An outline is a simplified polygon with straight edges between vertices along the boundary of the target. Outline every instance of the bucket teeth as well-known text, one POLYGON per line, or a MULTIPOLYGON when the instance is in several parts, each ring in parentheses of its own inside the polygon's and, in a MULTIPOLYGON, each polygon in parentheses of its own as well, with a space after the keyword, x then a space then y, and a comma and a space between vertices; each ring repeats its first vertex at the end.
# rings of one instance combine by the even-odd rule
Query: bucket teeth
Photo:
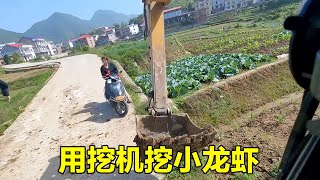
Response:
POLYGON ((137 116, 136 120, 137 126, 137 134, 134 141, 140 148, 142 153, 146 150, 148 146, 153 146, 154 148, 158 148, 161 146, 165 146, 173 150, 173 154, 184 151, 185 146, 190 146, 193 152, 197 151, 198 152, 202 150, 213 142, 217 133, 215 129, 211 126, 206 126, 208 127, 202 129, 193 124, 192 122, 186 114, 182 114, 180 115, 172 115, 170 120, 162 118, 156 119, 151 116, 137 116), (172 126, 168 128, 165 123, 173 122, 172 126), (180 129, 178 130, 173 127, 178 127, 179 125, 180 129))

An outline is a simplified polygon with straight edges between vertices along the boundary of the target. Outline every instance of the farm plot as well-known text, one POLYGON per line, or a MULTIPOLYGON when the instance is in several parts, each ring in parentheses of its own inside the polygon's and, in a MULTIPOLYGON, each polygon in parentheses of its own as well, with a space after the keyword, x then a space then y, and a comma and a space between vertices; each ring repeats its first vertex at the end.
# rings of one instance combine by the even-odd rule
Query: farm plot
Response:
POLYGON ((218 33, 214 36, 210 35, 198 37, 181 38, 180 41, 188 51, 195 55, 204 53, 208 54, 217 53, 256 53, 269 54, 275 56, 279 55, 288 51, 289 42, 291 35, 286 31, 281 31, 283 30, 269 28, 265 29, 253 29, 242 28, 244 29, 232 30, 221 30, 225 33, 218 33))
MULTIPOLYGON (((217 82, 221 80, 235 75, 239 73, 243 70, 247 70, 254 69, 257 65, 262 63, 271 61, 271 57, 267 55, 257 54, 259 55, 237 54, 216 54, 214 55, 201 55, 193 57, 183 59, 176 61, 172 63, 167 66, 167 78, 169 97, 174 98, 185 94, 191 90, 197 90, 201 88, 201 84, 204 83, 217 82)), ((146 93, 150 92, 152 87, 151 78, 150 74, 139 75, 135 80, 136 82, 144 91, 146 93)))

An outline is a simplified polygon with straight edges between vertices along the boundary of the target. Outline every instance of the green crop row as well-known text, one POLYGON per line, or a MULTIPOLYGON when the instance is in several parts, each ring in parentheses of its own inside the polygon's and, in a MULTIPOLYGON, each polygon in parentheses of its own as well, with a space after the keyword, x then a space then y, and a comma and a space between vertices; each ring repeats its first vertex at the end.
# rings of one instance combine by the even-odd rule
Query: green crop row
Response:
MULTIPOLYGON (((272 61, 271 60, 270 56, 266 55, 230 54, 217 54, 213 55, 201 55, 183 59, 176 61, 172 63, 167 66, 167 80, 169 96, 170 98, 174 98, 185 94, 191 90, 195 90, 200 89, 202 83, 218 82, 219 81, 238 74, 242 70, 247 70, 252 69, 256 67, 258 63, 268 62, 272 61)), ((151 75, 149 74, 145 74, 139 76, 135 79, 136 83, 147 93, 152 90, 151 75)))

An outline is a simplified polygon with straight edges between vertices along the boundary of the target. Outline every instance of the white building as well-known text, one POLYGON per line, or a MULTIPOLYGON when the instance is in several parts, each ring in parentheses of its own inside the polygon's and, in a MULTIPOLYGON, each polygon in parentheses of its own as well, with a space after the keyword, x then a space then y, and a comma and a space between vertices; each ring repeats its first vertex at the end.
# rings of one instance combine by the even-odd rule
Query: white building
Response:
POLYGON ((1 52, 1 56, 4 57, 6 55, 10 56, 15 53, 19 54, 20 57, 26 62, 27 62, 37 57, 33 49, 32 45, 14 44, 6 44, 3 48, 1 52))
POLYGON ((122 38, 126 38, 137 34, 140 32, 139 25, 137 24, 132 24, 130 25, 129 25, 121 29, 120 30, 120 35, 122 38))
POLYGON ((213 8, 213 13, 216 13, 224 10, 225 8, 225 0, 213 0, 213 5, 212 10, 213 8))
POLYGON ((71 40, 68 41, 63 43, 62 47, 64 48, 62 49, 68 50, 73 49, 75 45, 75 39, 71 40))
POLYGON ((242 8, 247 6, 251 3, 250 2, 252 3, 254 1, 250 0, 225 0, 225 8, 224 10, 226 11, 236 9, 242 8))
POLYGON ((128 26, 130 30, 130 32, 133 36, 134 35, 139 33, 139 25, 137 24, 130 24, 132 25, 128 25, 128 26))
POLYGON ((54 55, 54 53, 52 49, 52 45, 44 39, 36 38, 22 37, 19 41, 19 43, 28 45, 32 45, 32 46, 34 50, 36 55, 39 56, 50 56, 54 55))
POLYGON ((111 42, 115 43, 118 39, 115 34, 116 33, 111 33, 113 34, 107 34, 110 42, 111 42))
POLYGON ((195 0, 195 11, 197 12, 206 10, 207 16, 209 16, 212 14, 214 14, 223 11, 227 11, 241 8, 249 6, 251 3, 252 5, 253 0, 195 0))

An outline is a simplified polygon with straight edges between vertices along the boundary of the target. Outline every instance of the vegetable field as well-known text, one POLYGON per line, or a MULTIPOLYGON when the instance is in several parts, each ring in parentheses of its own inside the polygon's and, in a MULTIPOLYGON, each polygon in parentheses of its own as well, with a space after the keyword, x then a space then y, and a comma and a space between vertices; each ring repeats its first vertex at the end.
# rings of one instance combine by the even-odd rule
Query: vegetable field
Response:
POLYGON ((203 35, 199 37, 194 37, 190 36, 178 38, 185 48, 187 50, 193 54, 200 54, 204 53, 208 54, 227 53, 247 53, 249 54, 254 53, 269 54, 275 56, 282 54, 288 51, 288 47, 291 36, 286 31, 282 31, 278 29, 273 29, 269 28, 249 30, 248 28, 243 28, 237 29, 231 26, 230 29, 225 29, 220 32, 211 32, 215 35, 203 35))
MULTIPOLYGON (((267 55, 263 55, 259 54, 258 55, 238 54, 217 54, 213 55, 201 55, 183 59, 176 61, 172 63, 167 66, 167 78, 169 97, 174 98, 185 94, 191 90, 197 90, 201 88, 201 84, 205 83, 216 82, 238 74, 243 70, 248 70, 256 68, 258 64, 271 61, 271 57, 267 55)), ((138 76, 135 80, 138 85, 147 93, 151 91, 152 87, 150 74, 143 74, 145 75, 138 76)))

